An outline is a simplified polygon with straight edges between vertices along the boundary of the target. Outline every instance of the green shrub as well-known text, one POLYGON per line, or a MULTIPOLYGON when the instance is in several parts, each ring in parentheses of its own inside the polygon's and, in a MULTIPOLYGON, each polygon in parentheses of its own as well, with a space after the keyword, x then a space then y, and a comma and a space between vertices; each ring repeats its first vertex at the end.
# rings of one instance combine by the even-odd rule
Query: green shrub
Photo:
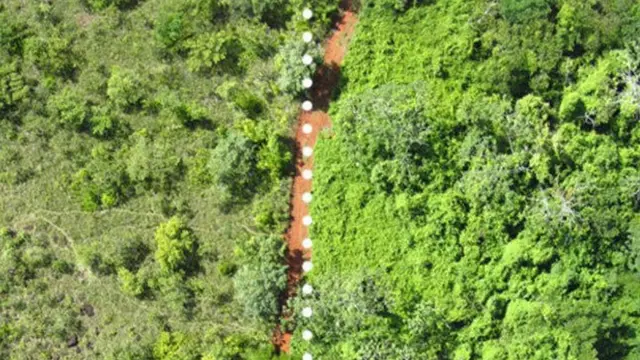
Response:
POLYGON ((254 193, 261 179, 257 166, 256 145, 238 133, 232 132, 223 138, 212 152, 207 166, 213 178, 214 182, 235 197, 240 201, 249 197, 251 193, 254 193))
POLYGON ((154 359, 161 360, 195 360, 200 358, 198 351, 197 341, 194 337, 178 332, 167 332, 165 331, 160 334, 154 346, 153 351, 154 359))
POLYGON ((283 44, 275 58, 275 63, 278 70, 278 78, 277 83, 280 90, 290 95, 295 96, 299 95, 305 90, 302 85, 302 79, 307 78, 313 78, 317 68, 317 64, 322 62, 322 49, 317 45, 310 45, 305 43, 294 37, 292 37, 287 43, 283 44), (306 54, 312 56, 315 62, 310 66, 304 65, 301 58, 306 54))
POLYGON ((75 130, 83 130, 86 125, 86 121, 88 120, 89 112, 86 101, 78 89, 70 86, 65 86, 59 93, 49 99, 48 108, 50 115, 55 118, 60 125, 75 130))
POLYGON ((130 296, 137 297, 143 294, 145 290, 144 288, 144 284, 140 282, 136 275, 125 268, 118 268, 117 273, 118 279, 119 279, 122 292, 130 296))
POLYGON ((245 247, 243 264, 235 276, 234 283, 237 296, 243 305, 245 314, 250 318, 267 322, 272 322, 280 311, 278 299, 281 292, 285 290, 287 279, 286 268, 283 264, 283 258, 284 244, 281 238, 274 236, 265 236, 252 239, 245 247))
POLYGON ((165 273, 190 273, 198 269, 198 253, 197 255, 198 244, 197 240, 192 232, 181 219, 174 217, 164 223, 160 224, 156 231, 155 236, 156 248, 155 257, 161 268, 165 273))

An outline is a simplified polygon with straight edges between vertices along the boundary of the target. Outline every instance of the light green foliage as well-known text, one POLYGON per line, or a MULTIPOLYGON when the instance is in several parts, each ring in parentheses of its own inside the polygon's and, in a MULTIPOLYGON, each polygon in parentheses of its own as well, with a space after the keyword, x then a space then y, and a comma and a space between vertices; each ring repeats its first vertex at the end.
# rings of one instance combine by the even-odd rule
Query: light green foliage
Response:
POLYGON ((125 108, 137 105, 143 98, 144 94, 141 82, 137 74, 130 69, 123 69, 117 66, 111 69, 111 75, 107 83, 107 95, 110 101, 116 106, 121 108, 125 108))
POLYGON ((311 237, 314 241, 313 299, 302 297, 293 304, 297 315, 303 305, 314 308, 312 321, 296 316, 297 329, 311 327, 315 336, 310 348, 315 357, 334 359, 635 359, 639 353, 640 318, 638 314, 637 230, 640 151, 637 142, 640 129, 634 102, 637 79, 637 54, 630 33, 640 22, 637 4, 631 1, 440 1, 432 3, 364 0, 357 31, 344 63, 345 86, 332 110, 333 133, 321 138, 315 149, 311 237))
POLYGON ((29 89, 19 72, 18 64, 15 62, 4 63, 0 67, 0 114, 4 113, 10 109, 16 106, 26 99, 29 91, 29 89))
POLYGON ((598 65, 594 68, 585 68, 582 77, 578 83, 575 90, 566 92, 559 110, 559 114, 560 118, 566 121, 577 120, 582 120, 589 125, 593 126, 607 124, 614 118, 615 114, 619 107, 616 103, 616 75, 623 72, 621 61, 622 54, 614 52, 607 57, 599 61, 598 65))
POLYGON ((120 282, 122 292, 128 295, 133 296, 139 296, 143 294, 144 290, 144 286, 140 282, 136 275, 131 272, 125 268, 119 268, 117 272, 118 278, 120 282))
POLYGON ((279 71, 278 85, 281 90, 292 95, 297 95, 301 93, 305 90, 302 85, 302 79, 309 78, 313 78, 318 63, 322 58, 322 49, 317 45, 310 45, 301 41, 296 37, 292 37, 289 42, 284 44, 281 48, 275 59, 276 65, 279 71), (312 56, 314 63, 310 66, 305 65, 302 61, 302 57, 306 54, 312 56))
POLYGON ((25 63, 36 67, 47 76, 55 75, 64 78, 70 79, 78 68, 79 56, 73 49, 73 43, 74 39, 72 29, 64 29, 56 28, 42 37, 30 37, 25 39, 23 53, 25 63))
POLYGON ((58 123, 62 126, 76 130, 82 130, 86 123, 89 114, 86 101, 79 92, 77 88, 66 86, 61 91, 61 92, 50 98, 48 105, 48 109, 51 116, 58 123))
POLYGON ((119 128, 120 123, 115 115, 111 114, 108 108, 106 106, 102 107, 92 107, 92 115, 89 120, 92 134, 97 137, 104 138, 108 138, 114 135, 114 134, 119 128))
POLYGON ((168 273, 173 273, 183 271, 192 271, 198 268, 197 250, 198 244, 193 234, 178 217, 172 217, 168 222, 160 224, 155 234, 156 248, 155 256, 162 270, 168 273))
POLYGON ((199 358, 197 350, 196 339, 186 334, 178 333, 162 332, 157 340, 153 350, 154 359, 161 360, 195 360, 199 358))
POLYGON ((268 173, 271 179, 275 182, 284 175, 286 170, 291 163, 293 157, 289 148, 287 147, 286 140, 282 138, 269 138, 266 142, 259 150, 257 155, 258 157, 258 161, 256 165, 257 168, 268 173))
POLYGON ((202 34, 193 39, 186 42, 186 46, 189 52, 189 56, 187 60, 187 64, 190 70, 194 72, 209 72, 216 70, 223 72, 228 72, 235 71, 242 50, 235 34, 227 30, 223 30, 216 33, 210 34, 202 34))

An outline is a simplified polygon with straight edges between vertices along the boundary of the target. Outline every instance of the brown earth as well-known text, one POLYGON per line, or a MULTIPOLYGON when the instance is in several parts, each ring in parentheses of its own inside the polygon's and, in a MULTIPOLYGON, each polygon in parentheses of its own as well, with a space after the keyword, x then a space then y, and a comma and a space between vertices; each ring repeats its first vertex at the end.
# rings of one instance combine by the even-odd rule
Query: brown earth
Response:
MULTIPOLYGON (((308 205, 302 201, 302 193, 311 192, 312 186, 312 181, 303 179, 302 174, 303 170, 313 168, 313 156, 304 159, 301 151, 304 146, 315 147, 318 134, 332 125, 327 111, 333 90, 337 87, 340 77, 340 68, 357 22, 356 14, 352 11, 351 0, 343 0, 340 6, 341 10, 331 35, 324 44, 325 54, 323 63, 318 69, 314 77, 314 84, 309 95, 314 107, 314 111, 308 112, 302 111, 298 118, 295 140, 296 144, 296 174, 293 181, 291 203, 290 201, 291 221, 290 226, 285 235, 288 247, 286 258, 288 269, 288 282, 287 289, 281 300, 281 305, 285 305, 288 299, 295 296, 297 287, 302 275, 302 262, 311 259, 311 250, 305 250, 302 245, 302 241, 308 236, 308 228, 303 225, 302 218, 309 213, 308 205), (304 134, 302 130, 303 124, 312 124, 313 130, 310 134, 304 134)), ((274 342, 277 352, 289 352, 292 333, 282 331, 278 326, 274 333, 274 342)), ((282 317, 286 318, 291 315, 283 312, 282 317)))

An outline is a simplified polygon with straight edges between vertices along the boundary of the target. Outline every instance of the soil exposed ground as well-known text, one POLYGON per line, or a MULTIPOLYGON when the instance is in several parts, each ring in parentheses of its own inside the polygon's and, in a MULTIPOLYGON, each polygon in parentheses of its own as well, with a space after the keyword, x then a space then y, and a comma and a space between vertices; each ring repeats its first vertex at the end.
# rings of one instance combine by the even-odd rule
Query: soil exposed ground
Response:
MULTIPOLYGON (((296 289, 302 276, 302 265, 305 260, 311 259, 311 250, 306 250, 302 245, 303 240, 308 237, 308 228, 303 225, 303 217, 309 214, 309 206, 302 201, 302 195, 306 192, 311 192, 312 186, 312 180, 307 180, 302 177, 302 172, 308 169, 313 170, 313 156, 305 159, 302 154, 302 148, 306 146, 314 148, 318 136, 321 131, 331 126, 331 121, 327 112, 333 90, 337 87, 340 77, 340 66, 346 53, 348 43, 353 33, 357 19, 356 14, 352 11, 351 1, 345 0, 340 5, 341 10, 340 15, 336 20, 333 32, 324 44, 325 54, 323 63, 318 69, 313 80, 314 84, 309 97, 315 109, 310 112, 301 112, 298 118, 295 140, 296 144, 296 174, 293 182, 290 208, 291 214, 291 224, 286 234, 287 248, 286 260, 288 267, 288 283, 286 292, 281 299, 281 305, 286 304, 287 300, 295 295, 296 289), (303 133, 303 127, 306 123, 312 125, 312 132, 308 134, 303 133)), ((274 333, 274 344, 279 352, 289 352, 291 337, 291 333, 282 331, 278 327, 274 333)), ((284 313, 280 316, 287 318, 290 314, 284 313)))

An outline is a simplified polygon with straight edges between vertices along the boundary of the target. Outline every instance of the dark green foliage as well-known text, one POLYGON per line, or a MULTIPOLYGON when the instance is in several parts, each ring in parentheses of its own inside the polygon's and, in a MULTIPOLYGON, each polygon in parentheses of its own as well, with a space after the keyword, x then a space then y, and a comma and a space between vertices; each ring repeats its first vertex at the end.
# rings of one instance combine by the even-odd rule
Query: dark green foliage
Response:
POLYGON ((0 114, 5 114, 10 110, 15 108, 27 99, 29 89, 20 73, 17 62, 7 62, 0 66, 0 114))
POLYGON ((175 13, 169 13, 160 18, 158 23, 156 26, 156 36, 161 45, 170 50, 174 49, 175 47, 184 36, 184 26, 181 14, 175 13))
POLYGON ((110 6, 115 6, 122 9, 127 9, 136 6, 142 0, 83 0, 89 7, 91 9, 96 11, 105 9, 110 6))
POLYGON ((254 204, 255 223, 258 228, 263 231, 277 233, 284 233, 289 223, 290 218, 289 209, 290 182, 283 182, 278 186, 274 187, 267 195, 262 198, 257 200, 254 204))
POLYGON ((21 54, 24 40, 28 34, 28 27, 21 21, 12 17, 11 13, 6 9, 5 5, 0 5, 0 20, 4 25, 0 31, 0 45, 4 51, 13 56, 21 54))
POLYGON ((548 15, 551 10, 550 5, 550 1, 546 0, 500 0, 501 14, 510 22, 518 23, 519 22, 525 22, 538 20, 548 15))
POLYGON ((250 192, 254 189, 259 176, 257 168, 256 146, 243 136, 234 132, 232 132, 219 143, 213 151, 207 166, 209 170, 213 174, 213 181, 223 188, 235 197, 242 198, 246 198, 250 196, 250 192))
POLYGON ((273 27, 279 27, 283 26, 287 18, 293 15, 287 7, 289 1, 285 0, 234 0, 229 0, 228 3, 232 11, 237 12, 246 16, 257 18, 273 27))
POLYGON ((282 254, 284 250, 284 244, 281 238, 276 236, 252 238, 243 248, 244 263, 240 268, 234 279, 235 290, 244 307, 245 314, 250 318, 272 323, 279 312, 278 294, 285 290, 287 280, 286 267, 282 263, 282 254))

